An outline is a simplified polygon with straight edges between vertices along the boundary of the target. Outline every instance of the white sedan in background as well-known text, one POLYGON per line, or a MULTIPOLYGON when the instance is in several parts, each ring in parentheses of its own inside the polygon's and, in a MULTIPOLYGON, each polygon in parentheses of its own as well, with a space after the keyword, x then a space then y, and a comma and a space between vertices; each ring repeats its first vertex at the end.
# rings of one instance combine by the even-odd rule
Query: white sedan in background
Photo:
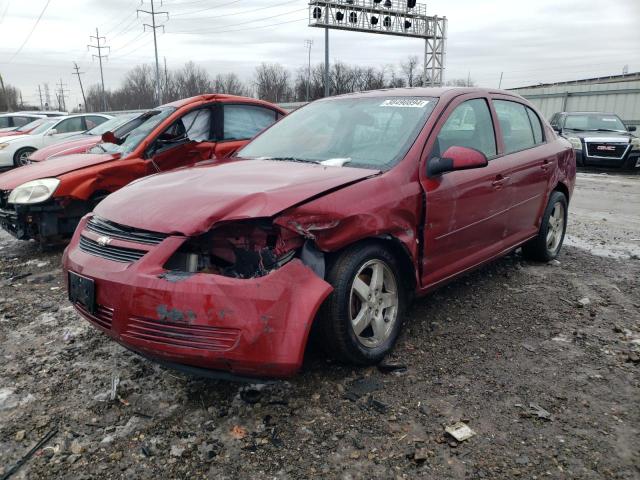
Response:
POLYGON ((27 135, 19 135, 0 139, 0 167, 19 166, 27 164, 29 155, 39 149, 65 140, 69 137, 95 127, 112 118, 110 115, 98 114, 82 114, 48 119, 27 135))

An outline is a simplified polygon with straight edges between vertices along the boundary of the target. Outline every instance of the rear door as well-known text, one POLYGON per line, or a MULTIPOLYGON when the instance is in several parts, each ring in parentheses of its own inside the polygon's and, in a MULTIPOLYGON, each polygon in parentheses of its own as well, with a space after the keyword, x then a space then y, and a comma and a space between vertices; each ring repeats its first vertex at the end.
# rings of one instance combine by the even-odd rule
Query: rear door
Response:
POLYGON ((255 104, 245 104, 221 103, 218 112, 217 119, 218 137, 220 139, 216 145, 215 154, 217 158, 223 158, 228 157, 247 143, 252 138, 271 125, 282 116, 279 112, 263 106, 255 104))
POLYGON ((426 177, 425 168, 421 169, 422 184, 426 194, 426 213, 424 226, 423 285, 428 286, 441 282, 498 254, 503 250, 503 240, 507 226, 507 214, 509 205, 508 190, 509 181, 507 160, 499 157, 493 117, 488 98, 470 94, 456 98, 447 108, 434 129, 436 136, 430 138, 427 144, 427 162, 436 157, 443 156, 450 146, 461 146, 475 149, 484 153, 489 160, 487 167, 467 170, 449 172, 430 178, 426 177))
POLYGON ((516 244, 538 232, 540 216, 546 199, 546 195, 552 172, 557 164, 556 152, 546 141, 542 124, 539 117, 531 108, 509 97, 494 97, 492 101, 498 120, 499 131, 501 135, 503 156, 509 167, 510 182, 508 187, 512 203, 508 217, 507 244, 516 244))

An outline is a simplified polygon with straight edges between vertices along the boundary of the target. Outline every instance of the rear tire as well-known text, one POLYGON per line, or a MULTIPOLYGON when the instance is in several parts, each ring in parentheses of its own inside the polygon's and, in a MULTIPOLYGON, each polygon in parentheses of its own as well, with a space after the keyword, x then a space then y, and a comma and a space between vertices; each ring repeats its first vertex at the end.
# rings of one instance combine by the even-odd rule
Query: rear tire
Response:
POLYGON ((36 151, 36 148, 26 147, 20 149, 15 152, 13 159, 14 166, 17 167, 23 166, 29 164, 28 158, 32 153, 36 151))
POLYGON ((529 260, 547 262, 556 258, 559 253, 562 246, 566 230, 568 205, 566 196, 561 192, 557 191, 553 191, 543 214, 538 235, 523 245, 523 256, 529 260))
POLYGON ((327 354, 340 362, 358 365, 372 365, 380 362, 392 349, 400 333, 407 304, 407 298, 405 285, 400 276, 397 262, 393 255, 381 245, 375 243, 354 245, 341 253, 328 269, 327 280, 335 289, 321 307, 319 319, 319 331, 323 347, 327 354))

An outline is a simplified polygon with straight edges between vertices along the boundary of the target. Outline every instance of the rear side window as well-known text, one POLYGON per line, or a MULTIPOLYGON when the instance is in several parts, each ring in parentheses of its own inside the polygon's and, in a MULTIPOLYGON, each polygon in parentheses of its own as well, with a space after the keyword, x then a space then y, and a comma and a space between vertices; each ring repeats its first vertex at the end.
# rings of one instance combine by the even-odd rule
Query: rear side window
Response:
POLYGON ((10 121, 10 117, 0 117, 0 128, 7 128, 11 126, 10 121))
POLYGON ((34 120, 33 118, 21 116, 15 116, 13 120, 14 126, 19 127, 27 124, 34 120))
POLYGON ((532 129, 533 129, 534 141, 536 145, 540 144, 544 142, 542 125, 540 120, 536 113, 530 108, 526 107, 526 110, 529 117, 532 129))
POLYGON ((82 117, 73 117, 75 118, 66 119, 58 123, 55 127, 57 133, 68 133, 82 131, 84 130, 82 119, 82 117))
POLYGON ((86 128, 88 129, 92 129, 99 125, 100 125, 106 121, 107 119, 103 117, 97 116, 87 116, 86 118, 85 116, 86 128))
POLYGON ((530 148, 535 145, 533 129, 525 106, 516 102, 500 100, 494 100, 494 104, 498 119, 502 132, 505 149, 505 154, 511 153, 530 148))
POLYGON ((276 112, 266 108, 248 105, 224 105, 224 117, 223 140, 243 140, 252 138, 260 132, 271 125, 276 121, 276 112))
POLYGON ((443 126, 437 137, 432 156, 441 156, 450 146, 459 146, 476 149, 484 153, 488 158, 496 155, 496 144, 493 123, 487 102, 483 99, 473 99, 465 102, 456 107, 443 126))

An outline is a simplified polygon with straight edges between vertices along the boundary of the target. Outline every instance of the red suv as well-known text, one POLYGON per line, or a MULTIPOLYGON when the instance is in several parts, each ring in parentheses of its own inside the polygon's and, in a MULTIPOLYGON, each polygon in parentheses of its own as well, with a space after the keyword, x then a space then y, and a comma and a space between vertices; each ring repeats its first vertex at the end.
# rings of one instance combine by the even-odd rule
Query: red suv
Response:
POLYGON ((546 262, 558 255, 566 229, 567 207, 575 182, 575 156, 569 142, 558 137, 526 99, 495 89, 388 89, 316 101, 290 114, 237 152, 240 161, 197 167, 142 179, 110 196, 81 221, 63 258, 71 301, 80 314, 129 349, 169 365, 249 376, 286 376, 298 371, 313 322, 328 353, 340 360, 364 366, 378 362, 391 350, 400 332, 411 294, 423 295, 455 277, 522 246, 525 257, 546 262))
POLYGON ((127 133, 126 138, 119 138, 111 132, 104 133, 102 142, 85 154, 64 155, 28 165, 0 175, 0 226, 20 240, 36 239, 44 246, 54 241, 70 237, 82 216, 91 211, 95 205, 109 194, 135 180, 148 175, 193 165, 201 161, 228 156, 254 136, 287 113, 273 104, 254 99, 227 95, 210 94, 185 99, 156 108, 134 119, 140 126, 127 133))

